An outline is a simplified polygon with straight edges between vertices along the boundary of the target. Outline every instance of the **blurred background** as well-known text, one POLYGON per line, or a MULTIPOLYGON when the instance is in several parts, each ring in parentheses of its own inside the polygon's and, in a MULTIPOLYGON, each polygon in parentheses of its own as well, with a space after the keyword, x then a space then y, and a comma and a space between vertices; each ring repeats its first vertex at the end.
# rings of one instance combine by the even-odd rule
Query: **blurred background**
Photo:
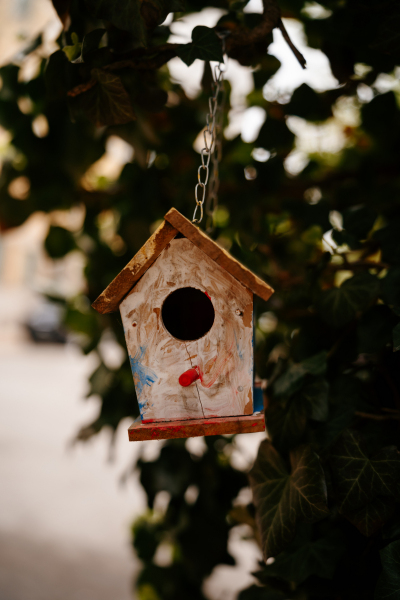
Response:
MULTIPOLYGON (((0 234, 0 468, 2 487, 0 498, 0 598, 10 600, 102 600, 135 598, 134 583, 140 564, 131 543, 130 527, 146 508, 146 498, 137 473, 122 481, 139 456, 151 459, 158 455, 163 442, 128 443, 127 430, 133 419, 122 420, 114 436, 106 429, 87 443, 76 442, 76 434, 83 425, 94 420, 99 412, 99 401, 94 394, 87 398, 89 376, 98 365, 96 356, 83 356, 78 342, 63 324, 63 312, 59 305, 47 299, 47 295, 73 297, 85 290, 84 261, 80 253, 72 253, 62 259, 52 260, 45 251, 44 244, 51 220, 42 212, 34 212, 23 225, 0 234)), ((23 0, 13 3, 0 0, 0 65, 20 60, 18 54, 38 34, 44 32, 45 43, 42 49, 45 56, 54 51, 62 24, 49 0, 23 0)), ((249 572, 255 568, 261 553, 252 541, 243 542, 239 531, 231 536, 230 549, 237 559, 237 566, 217 569, 207 584, 211 597, 229 599, 253 580, 249 572)), ((117 177, 123 166, 132 159, 132 148, 118 137, 108 139, 106 155, 96 170, 95 177, 117 177)), ((237 451, 239 468, 245 469, 253 462, 261 435, 244 435, 237 451)), ((187 76, 188 68, 177 61, 176 73, 185 82, 190 96, 199 94, 200 64, 193 75, 187 76)), ((111 363, 121 364, 121 348, 111 340, 105 342, 103 350, 111 363)), ((82 222, 82 211, 73 209, 59 215, 62 223, 73 224, 82 222)), ((9 141, 3 128, 0 132, 2 153, 6 153, 9 141)), ((201 441, 189 440, 195 452, 202 452, 201 441)), ((205 13, 202 24, 213 23, 215 16, 205 13)), ((190 25, 182 29, 190 36, 190 25)))
MULTIPOLYGON (((73 28, 66 34, 50 0, 0 0, 0 59, 1 69, 0 148, 1 187, 0 206, 0 493, 0 600, 79 600, 201 598, 231 600, 255 581, 252 574, 261 558, 246 479, 264 433, 216 439, 193 439, 169 445, 159 442, 128 443, 127 429, 138 411, 124 345, 122 326, 117 315, 98 317, 89 305, 143 244, 172 205, 190 219, 194 208, 194 190, 211 77, 208 67, 198 59, 189 67, 177 56, 161 68, 156 81, 149 78, 134 84, 149 94, 135 105, 137 122, 96 127, 59 97, 47 78, 51 68, 63 71, 65 55, 75 60, 88 24, 73 11, 73 28), (220 521, 205 528, 216 544, 209 557, 201 536, 201 525, 218 509, 220 521), (186 562, 191 567, 175 571, 175 566, 186 562), (159 105, 158 90, 162 88, 165 98, 159 105)), ((297 321, 307 310, 302 286, 307 278, 307 263, 331 260, 342 265, 340 254, 359 250, 343 233, 343 211, 364 202, 357 191, 359 169, 368 172, 368 153, 382 151, 373 144, 374 126, 361 128, 363 107, 382 96, 400 97, 399 71, 391 63, 366 65, 363 56, 351 58, 353 74, 341 70, 346 60, 333 61, 337 47, 322 53, 318 26, 332 15, 331 9, 314 2, 286 2, 284 23, 293 41, 308 61, 303 71, 279 31, 272 32, 267 58, 257 66, 229 58, 226 73, 229 109, 225 115, 220 205, 213 217, 214 238, 278 289, 269 306, 258 306, 256 329, 258 375, 269 379, 272 367, 286 359, 299 330, 297 321)), ((213 27, 228 11, 223 3, 203 9, 195 4, 193 15, 168 16, 158 34, 161 41, 186 44, 195 25, 213 27)), ((243 3, 246 19, 262 14, 262 0, 243 3)), ((334 268, 335 287, 351 276, 351 268, 334 268)), ((379 222, 372 220, 377 230, 391 219, 389 208, 379 222)), ((378 205, 379 183, 376 178, 374 192, 378 205)))

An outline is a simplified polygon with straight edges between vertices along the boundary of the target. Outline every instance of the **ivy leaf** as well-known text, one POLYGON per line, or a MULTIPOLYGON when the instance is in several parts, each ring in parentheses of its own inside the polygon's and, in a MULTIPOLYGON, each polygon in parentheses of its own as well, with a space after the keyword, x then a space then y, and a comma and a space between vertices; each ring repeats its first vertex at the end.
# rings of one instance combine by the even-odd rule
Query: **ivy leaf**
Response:
POLYGON ((383 568, 382 573, 378 581, 374 596, 375 600, 397 600, 400 596, 400 539, 390 544, 380 551, 380 555, 383 568))
POLYGON ((269 441, 265 440, 261 443, 255 464, 249 475, 255 505, 257 513, 257 521, 261 536, 264 559, 277 555, 288 546, 294 537, 297 521, 315 522, 327 515, 329 511, 326 504, 327 495, 324 474, 318 458, 310 446, 301 446, 291 453, 291 474, 288 473, 284 461, 269 441))
POLYGON ((362 240, 366 238, 373 226, 377 216, 373 210, 365 206, 353 206, 343 212, 343 229, 355 236, 356 240, 362 240))
MULTIPOLYGON (((292 396, 288 399, 279 399, 273 398, 266 410, 266 425, 269 437, 277 449, 283 453, 293 448, 301 441, 306 429, 308 418, 318 421, 325 421, 329 415, 328 398, 329 384, 323 379, 319 379, 303 387, 301 392, 292 396)), ((314 371, 317 372, 323 368, 322 363, 318 365, 321 355, 316 355, 318 359, 311 363, 311 369, 314 365, 314 371)), ((303 360, 303 365, 308 362, 303 360)))
POLYGON ((81 55, 82 45, 79 41, 79 39, 76 33, 72 33, 71 35, 72 45, 67 45, 63 47, 63 51, 67 57, 70 62, 72 62, 76 59, 81 55))
POLYGON ((178 51, 178 55, 188 67, 197 59, 208 61, 223 61, 222 46, 219 38, 213 29, 203 26, 196 26, 192 32, 192 43, 186 44, 181 46, 178 51))
POLYGON ((331 385, 329 401, 330 399, 329 418, 323 427, 318 430, 318 439, 323 448, 327 448, 336 441, 343 431, 350 426, 354 416, 355 407, 359 401, 360 392, 359 387, 361 382, 348 375, 341 375, 334 380, 331 385))
POLYGON ((76 248, 75 240, 70 231, 62 227, 55 226, 51 226, 44 243, 45 248, 49 256, 54 259, 58 259, 63 257, 76 248))
POLYGON ((82 44, 82 51, 81 55, 83 60, 85 60, 85 58, 88 54, 97 50, 101 41, 103 37, 106 32, 106 29, 102 28, 100 29, 96 29, 92 31, 85 35, 82 44))
POLYGON ((316 421, 320 421, 322 422, 327 420, 329 411, 328 399, 329 385, 325 379, 319 379, 314 382, 306 386, 302 391, 302 395, 308 406, 309 410, 310 418, 316 421))
POLYGON ((386 275, 382 281, 382 298, 387 304, 392 305, 400 305, 400 267, 394 267, 389 269, 386 275))
POLYGON ((284 114, 282 110, 282 115, 273 116, 269 113, 266 120, 261 128, 256 142, 258 146, 269 150, 284 154, 288 154, 292 148, 295 136, 293 132, 288 128, 284 119, 284 114))
MULTIPOLYGON (((398 233, 400 225, 400 217, 394 217, 390 221, 388 225, 374 232, 373 239, 378 241, 382 250, 382 260, 391 264, 400 264, 400 246, 398 237, 398 233)), ((377 120, 377 127, 381 127, 381 121, 379 121, 379 116, 382 116, 389 112, 386 107, 380 107, 379 110, 377 120)), ((392 114, 389 115, 389 125, 392 129, 392 131, 396 131, 397 129, 393 127, 393 121, 392 114)), ((395 114, 397 117, 397 110, 395 114)), ((381 96, 377 96, 378 99, 381 96)))
POLYGON ((324 101, 323 95, 316 92, 305 83, 304 83, 295 90, 287 107, 287 113, 291 115, 295 115, 300 117, 309 121, 324 121, 329 118, 332 114, 330 103, 329 101, 324 101))
POLYGON ((46 66, 45 75, 45 81, 48 98, 52 100, 58 98, 64 97, 67 92, 73 85, 73 77, 74 71, 77 67, 71 64, 63 50, 58 50, 50 56, 46 66))
POLYGON ((312 575, 328 579, 332 579, 337 564, 345 550, 345 546, 342 536, 338 531, 332 530, 327 535, 314 540, 311 536, 310 526, 299 527, 299 532, 287 551, 280 554, 273 563, 264 567, 263 575, 271 577, 277 577, 285 581, 301 583, 312 575))
POLYGON ((400 322, 393 330, 393 351, 395 352, 400 350, 400 322))
POLYGON ((384 448, 371 458, 369 456, 359 433, 347 430, 341 437, 333 448, 329 459, 332 471, 332 478, 336 489, 340 512, 358 528, 364 535, 369 536, 381 528, 381 527, 392 514, 394 507, 394 499, 400 498, 400 454, 395 447, 384 448))
POLYGON ((120 78, 114 74, 100 69, 92 69, 92 75, 95 82, 92 88, 72 99, 72 104, 73 108, 82 110, 90 120, 98 126, 123 124, 134 120, 135 116, 128 93, 125 89, 120 78))
POLYGON ((349 512, 347 516, 348 520, 352 522, 363 535, 369 537, 381 528, 392 516, 395 510, 395 500, 392 498, 383 498, 377 497, 362 508, 353 512, 349 512))
POLYGON ((86 397, 89 397, 96 394, 102 396, 109 390, 112 384, 113 380, 113 374, 111 370, 107 368, 104 363, 100 363, 98 367, 91 375, 89 379, 90 387, 86 397))
POLYGON ((396 320, 390 308, 387 306, 380 304, 371 307, 367 312, 363 314, 358 323, 357 329, 358 347, 358 352, 363 353, 372 354, 380 352, 385 346, 390 344, 392 331, 394 324, 396 320))
POLYGON ((116 27, 125 31, 130 31, 134 36, 138 44, 143 46, 146 45, 147 35, 147 30, 152 30, 158 25, 162 23, 170 12, 180 11, 184 10, 184 3, 180 0, 128 0, 113 0, 112 2, 95 0, 85 0, 85 4, 88 12, 92 17, 110 22, 116 27))
POLYGON ((307 422, 307 406, 302 397, 297 395, 287 401, 282 401, 276 400, 269 404, 265 414, 266 418, 266 426, 269 437, 277 449, 282 452, 287 451, 295 447, 301 440, 306 428, 307 422))
POLYGON ((274 392, 277 396, 290 395, 299 390, 302 386, 305 376, 309 374, 317 376, 325 374, 327 363, 327 353, 324 351, 291 366, 283 375, 278 378, 274 385, 274 392))
POLYGON ((323 319, 334 327, 341 327, 353 319, 358 311, 366 308, 379 291, 379 280, 374 276, 368 273, 359 273, 348 279, 342 284, 340 288, 335 288, 322 292, 317 302, 317 307, 323 319))

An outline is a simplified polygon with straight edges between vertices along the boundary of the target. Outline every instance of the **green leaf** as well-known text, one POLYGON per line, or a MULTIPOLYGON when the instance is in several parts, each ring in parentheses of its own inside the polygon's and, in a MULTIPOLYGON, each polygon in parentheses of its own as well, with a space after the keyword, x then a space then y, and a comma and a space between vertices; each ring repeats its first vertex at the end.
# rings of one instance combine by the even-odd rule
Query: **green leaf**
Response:
POLYGON ((71 104, 74 109, 82 110, 89 119, 98 126, 124 124, 136 119, 129 96, 122 83, 121 79, 114 74, 100 69, 92 69, 92 75, 96 82, 92 88, 72 99, 71 104))
POLYGON ((400 264, 400 247, 398 233, 400 229, 400 217, 393 217, 388 225, 374 232, 373 238, 379 242, 382 250, 382 260, 391 264, 400 264))
POLYGON ((329 460, 331 468, 339 505, 339 511, 359 529, 364 535, 369 536, 378 531, 391 515, 394 507, 393 500, 400 498, 400 454, 395 447, 384 448, 371 458, 368 454, 363 441, 359 433, 351 431, 346 431, 332 449, 329 460))
POLYGON ((360 382, 348 375, 342 375, 336 377, 331 386, 330 395, 330 403, 329 418, 326 422, 323 427, 318 430, 318 438, 323 448, 328 448, 342 433, 346 429, 350 426, 353 419, 356 405, 359 400, 360 390, 360 382))
MULTIPOLYGON (((269 403, 265 413, 266 419, 266 426, 269 437, 277 449, 281 452, 286 452, 294 447, 301 442, 306 429, 308 418, 318 421, 325 421, 328 416, 328 398, 329 384, 323 379, 319 379, 303 387, 301 392, 293 395, 288 399, 281 398, 279 399, 273 398, 269 403)), ((309 365, 317 371, 323 368, 318 363, 321 355, 317 355, 317 360, 313 356, 314 362, 309 365)), ((303 360, 303 364, 307 362, 303 360)))
POLYGON ((92 395, 98 395, 103 396, 108 391, 111 386, 113 382, 114 376, 113 372, 108 369, 104 363, 100 363, 98 367, 91 375, 89 379, 90 387, 86 397, 90 397, 92 395))
POLYGON ((386 275, 382 281, 382 298, 387 304, 396 306, 400 305, 400 267, 395 267, 389 269, 386 275))
POLYGON ((207 61, 223 61, 222 47, 221 42, 214 30, 204 26, 196 26, 192 32, 192 43, 183 45, 179 48, 177 54, 189 67, 196 59, 207 61))
POLYGON ((153 29, 164 21, 170 12, 174 12, 184 10, 184 3, 180 0, 169 1, 165 0, 114 0, 110 2, 107 0, 84 0, 86 6, 89 13, 92 17, 110 22, 116 27, 125 31, 130 31, 136 39, 137 44, 144 46, 147 41, 147 31, 153 29))
POLYGON ((324 121, 332 116, 330 101, 323 101, 323 96, 315 91, 305 83, 304 83, 294 90, 290 103, 287 105, 286 110, 287 114, 298 116, 309 121, 324 121))
POLYGON ((395 500, 392 498, 383 498, 377 497, 361 508, 346 515, 349 521, 353 523, 361 533, 368 537, 375 533, 393 516, 395 509, 395 500))
POLYGON ((398 600, 400 597, 400 539, 390 544, 380 551, 380 555, 383 569, 382 573, 378 581, 374 597, 375 600, 398 600))
POLYGON ((80 43, 77 34, 73 33, 72 32, 71 37, 73 44, 64 46, 62 49, 69 61, 73 61, 78 58, 81 54, 82 47, 82 43, 80 43))
POLYGON ((373 210, 365 206, 353 206, 343 212, 343 227, 345 231, 355 236, 357 240, 362 240, 366 239, 373 226, 377 216, 373 210))
POLYGON ((83 60, 85 60, 85 57, 92 52, 96 51, 99 47, 100 43, 106 32, 106 29, 102 28, 100 29, 96 29, 86 34, 83 40, 82 47, 82 51, 81 55, 83 60))
POLYGON ((289 582, 301 583, 309 577, 313 575, 328 579, 332 579, 338 562, 344 554, 345 546, 342 536, 338 531, 332 530, 326 535, 315 540, 311 539, 311 531, 306 527, 299 527, 299 531, 295 539, 287 551, 278 555, 273 563, 265 566, 263 574, 272 577, 276 577, 289 582))
POLYGON ((358 348, 358 352, 363 353, 372 354, 380 352, 385 346, 390 344, 391 340, 391 336, 395 318, 390 308, 381 304, 371 307, 361 318, 357 326, 358 348))
POLYGON ((329 409, 328 401, 329 385, 325 379, 320 379, 304 387, 301 394, 308 406, 309 410, 310 418, 316 421, 326 421, 328 417, 329 409))
POLYGON ((253 75, 254 85, 256 89, 262 88, 267 82, 278 70, 281 66, 281 62, 275 57, 269 54, 267 54, 261 61, 257 70, 253 71, 253 75))
POLYGON ((291 455, 291 474, 287 472, 286 465, 278 453, 269 441, 265 440, 261 443, 255 464, 249 475, 255 505, 257 513, 257 521, 261 536, 264 558, 274 557, 286 548, 294 537, 296 530, 296 524, 300 521, 312 523, 318 521, 329 513, 326 503, 326 488, 324 474, 318 458, 309 446, 299 446, 291 455))
POLYGON ((379 293, 379 281, 375 276, 368 273, 359 273, 348 279, 340 287, 321 292, 316 304, 318 310, 325 321, 334 327, 341 327, 350 321, 355 318, 357 312, 366 308, 379 293))
POLYGON ((71 232, 62 227, 52 226, 50 228, 44 244, 47 252, 50 257, 54 259, 58 259, 63 257, 76 248, 75 240, 71 232))
POLYGON ((270 403, 265 413, 268 435, 274 445, 279 451, 284 452, 294 448, 301 440, 306 428, 308 411, 306 403, 299 394, 286 401, 275 400, 270 403))
POLYGON ((288 396, 299 390, 302 386, 305 378, 307 374, 318 376, 325 374, 327 363, 327 354, 324 350, 323 352, 308 358, 299 363, 293 365, 282 375, 278 378, 274 385, 274 393, 278 396, 288 396))
POLYGON ((73 87, 73 75, 74 71, 77 67, 75 65, 71 64, 66 55, 62 50, 58 50, 50 56, 46 66, 45 75, 45 80, 47 95, 51 100, 63 97, 66 95, 67 91, 73 87))
POLYGON ((400 322, 393 330, 392 337, 393 335, 393 351, 395 352, 400 350, 400 322))
POLYGON ((399 119, 396 97, 393 91, 375 96, 372 101, 363 105, 361 112, 363 128, 370 134, 376 138, 383 145, 391 143, 394 138, 397 139, 397 135, 399 119))
POLYGON ((292 148, 295 136, 287 126, 284 117, 283 110, 282 113, 282 118, 274 118, 269 113, 266 120, 261 128, 256 142, 257 146, 272 151, 276 151, 285 155, 289 153, 292 148))

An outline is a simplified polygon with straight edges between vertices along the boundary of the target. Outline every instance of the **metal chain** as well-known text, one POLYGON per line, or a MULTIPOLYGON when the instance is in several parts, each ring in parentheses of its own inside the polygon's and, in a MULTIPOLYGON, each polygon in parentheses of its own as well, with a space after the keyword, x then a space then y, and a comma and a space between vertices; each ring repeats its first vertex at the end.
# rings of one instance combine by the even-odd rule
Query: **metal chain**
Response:
MULTIPOLYGON (((212 94, 209 98, 209 111, 206 118, 206 126, 203 132, 204 146, 201 151, 201 164, 198 169, 198 182, 195 187, 195 198, 196 204, 192 221, 194 223, 200 223, 203 218, 203 207, 206 196, 206 192, 207 184, 210 178, 210 183, 206 203, 206 212, 210 217, 217 207, 218 199, 219 177, 219 162, 222 156, 222 136, 223 112, 225 97, 224 78, 225 66, 225 62, 219 62, 214 69, 214 80, 212 83, 212 94), (200 209, 200 216, 196 218, 197 210, 200 209), (210 175, 210 163, 212 159, 212 163, 211 178, 210 175)), ((225 40, 223 37, 222 42, 222 47, 223 55, 225 52, 225 40)))

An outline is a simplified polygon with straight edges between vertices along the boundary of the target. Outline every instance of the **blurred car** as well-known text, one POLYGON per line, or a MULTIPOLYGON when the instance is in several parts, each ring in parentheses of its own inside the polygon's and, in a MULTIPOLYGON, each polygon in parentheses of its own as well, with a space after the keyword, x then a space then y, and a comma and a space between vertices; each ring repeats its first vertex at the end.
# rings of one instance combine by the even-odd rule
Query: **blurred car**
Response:
POLYGON ((65 344, 67 341, 67 335, 62 323, 63 310, 61 306, 55 303, 45 302, 37 309, 33 311, 24 325, 32 341, 36 343, 56 343, 65 344))

